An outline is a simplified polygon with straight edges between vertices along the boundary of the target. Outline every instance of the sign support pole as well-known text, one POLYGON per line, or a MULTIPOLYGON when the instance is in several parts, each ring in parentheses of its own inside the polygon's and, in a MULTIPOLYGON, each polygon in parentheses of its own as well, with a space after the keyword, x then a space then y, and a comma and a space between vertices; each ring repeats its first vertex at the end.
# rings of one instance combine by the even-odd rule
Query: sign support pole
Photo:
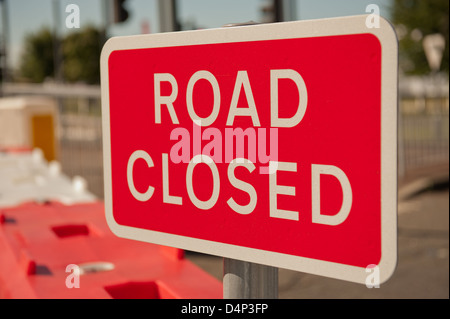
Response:
POLYGON ((229 258, 224 258, 223 291, 223 299, 278 299, 278 268, 254 263, 237 260, 229 258))
MULTIPOLYGON (((278 299, 278 268, 229 258, 223 258, 223 299, 278 299)), ((245 26, 257 24, 256 22, 251 21, 246 23, 235 23, 224 25, 224 27, 228 27, 245 26)))

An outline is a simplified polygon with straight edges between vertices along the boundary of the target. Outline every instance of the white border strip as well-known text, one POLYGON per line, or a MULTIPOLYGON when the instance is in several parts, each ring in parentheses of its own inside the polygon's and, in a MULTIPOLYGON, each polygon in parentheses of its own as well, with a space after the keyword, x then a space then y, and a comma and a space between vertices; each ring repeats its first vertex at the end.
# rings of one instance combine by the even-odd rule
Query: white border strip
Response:
POLYGON ((368 29, 365 24, 367 15, 338 18, 278 23, 205 30, 110 38, 103 48, 101 56, 101 85, 102 107, 105 204, 106 217, 109 227, 117 236, 147 242, 176 247, 189 250, 283 268, 360 283, 365 283, 368 274, 364 268, 267 251, 170 234, 120 225, 114 220, 112 209, 113 203, 112 193, 110 127, 108 58, 113 51, 118 50, 224 43, 328 36, 368 33, 377 37, 382 46, 381 151, 381 197, 382 257, 379 265, 380 283, 385 282, 394 272, 397 261, 397 103, 398 81, 398 43, 395 32, 389 22, 380 17, 380 27, 368 29))

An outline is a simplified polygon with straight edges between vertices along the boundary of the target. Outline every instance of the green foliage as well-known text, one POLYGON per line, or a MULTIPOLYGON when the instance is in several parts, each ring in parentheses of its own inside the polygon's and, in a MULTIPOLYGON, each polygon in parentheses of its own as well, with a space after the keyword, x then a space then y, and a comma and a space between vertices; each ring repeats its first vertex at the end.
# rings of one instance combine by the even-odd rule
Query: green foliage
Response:
MULTIPOLYGON (((100 83, 100 69, 99 62, 102 44, 102 33, 94 27, 86 27, 80 31, 71 33, 62 40, 61 49, 63 60, 63 69, 64 81, 69 83, 78 82, 84 82, 90 84, 100 83)), ((47 78, 54 78, 53 41, 53 37, 51 32, 48 28, 44 28, 34 34, 29 35, 25 41, 25 49, 21 60, 20 69, 21 75, 29 81, 38 83, 43 81, 47 78)))
POLYGON ((53 56, 53 41, 51 32, 46 26, 35 34, 28 35, 26 38, 24 49, 20 66, 21 75, 33 82, 42 82, 46 77, 53 76, 54 71, 53 56))
POLYGON ((441 66, 441 71, 449 72, 449 4, 448 0, 393 0, 392 15, 393 22, 398 28, 401 24, 405 30, 405 35, 400 38, 399 46, 400 56, 400 65, 406 74, 428 74, 430 70, 422 45, 422 41, 425 36, 431 34, 439 33, 443 35, 446 41, 446 45, 441 66))
POLYGON ((90 84, 99 83, 100 79, 100 69, 99 62, 101 50, 101 33, 96 29, 92 27, 87 27, 81 32, 71 34, 65 38, 63 46, 64 66, 64 77, 66 81, 71 82, 83 81, 90 84))

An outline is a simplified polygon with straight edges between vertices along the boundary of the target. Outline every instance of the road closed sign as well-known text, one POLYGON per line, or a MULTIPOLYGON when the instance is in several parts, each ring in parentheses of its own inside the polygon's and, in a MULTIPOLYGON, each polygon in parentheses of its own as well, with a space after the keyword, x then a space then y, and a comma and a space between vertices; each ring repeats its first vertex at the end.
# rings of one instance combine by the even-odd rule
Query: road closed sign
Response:
POLYGON ((376 270, 381 283, 390 277, 396 266, 397 232, 397 40, 392 27, 382 18, 378 27, 366 27, 366 15, 342 18, 112 38, 106 44, 101 55, 102 106, 104 147, 105 202, 107 223, 117 236, 362 283, 376 270))

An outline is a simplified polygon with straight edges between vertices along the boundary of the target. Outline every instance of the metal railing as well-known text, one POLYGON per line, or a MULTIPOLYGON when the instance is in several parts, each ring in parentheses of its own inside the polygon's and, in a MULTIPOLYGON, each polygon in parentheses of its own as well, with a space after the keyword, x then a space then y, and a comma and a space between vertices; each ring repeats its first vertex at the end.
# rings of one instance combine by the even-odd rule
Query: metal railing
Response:
POLYGON ((63 98, 60 102, 59 135, 59 155, 63 171, 68 175, 72 177, 78 175, 84 177, 87 181, 89 190, 100 198, 103 198, 103 171, 101 110, 100 99, 84 98, 63 98))
POLYGON ((411 77, 400 81, 399 122, 398 142, 399 152, 399 177, 406 175, 413 170, 419 168, 447 163, 449 162, 449 101, 448 78, 440 77, 411 77))

